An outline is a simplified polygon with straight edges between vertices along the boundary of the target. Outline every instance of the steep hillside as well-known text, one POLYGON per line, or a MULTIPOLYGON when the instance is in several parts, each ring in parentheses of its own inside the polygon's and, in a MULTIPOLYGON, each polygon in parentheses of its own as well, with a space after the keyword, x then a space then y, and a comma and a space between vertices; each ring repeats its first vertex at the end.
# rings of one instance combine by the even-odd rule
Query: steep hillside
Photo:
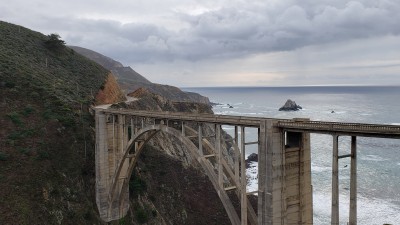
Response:
MULTIPOLYGON (((107 79, 111 76, 108 70, 67 48, 57 35, 47 36, 16 25, 0 21, 0 164, 0 224, 100 224, 94 199, 94 158, 93 117, 87 112, 90 105, 94 104, 97 93, 109 85, 107 79)), ((114 102, 123 100, 121 92, 107 99, 114 102)))
POLYGON ((121 63, 101 54, 87 49, 75 46, 69 46, 73 49, 79 53, 93 60, 108 69, 111 70, 116 77, 121 88, 127 93, 137 90, 139 88, 143 87, 149 90, 154 93, 165 97, 173 101, 186 102, 196 102, 208 104, 210 103, 208 98, 200 95, 196 93, 189 92, 185 92, 176 87, 165 85, 153 83, 149 81, 130 67, 124 67, 121 63))
MULTIPOLYGON (((93 117, 89 112, 90 105, 124 101, 123 95, 110 72, 65 46, 57 36, 47 36, 16 25, 0 22, 0 191, 0 224, 105 224, 99 219, 95 199, 94 149, 93 117)), ((160 134, 147 145, 130 182, 131 208, 127 217, 110 224, 230 224, 229 220, 215 190, 206 176, 195 167, 189 166, 185 160, 187 155, 185 148, 175 139, 160 134)), ((202 112, 212 113, 209 105, 184 102, 173 102, 166 98, 149 92, 145 92, 136 96, 139 100, 132 102, 128 107, 139 109, 202 112)))

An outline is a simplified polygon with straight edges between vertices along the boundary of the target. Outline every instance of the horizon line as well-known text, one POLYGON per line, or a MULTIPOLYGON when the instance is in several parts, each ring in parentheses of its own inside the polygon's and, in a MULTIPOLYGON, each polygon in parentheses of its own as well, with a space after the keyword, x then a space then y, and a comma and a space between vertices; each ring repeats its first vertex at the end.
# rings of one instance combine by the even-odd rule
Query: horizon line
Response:
POLYGON ((280 88, 299 87, 400 87, 400 84, 332 84, 326 85, 323 84, 319 85, 286 85, 266 86, 194 86, 178 87, 181 88, 280 88))

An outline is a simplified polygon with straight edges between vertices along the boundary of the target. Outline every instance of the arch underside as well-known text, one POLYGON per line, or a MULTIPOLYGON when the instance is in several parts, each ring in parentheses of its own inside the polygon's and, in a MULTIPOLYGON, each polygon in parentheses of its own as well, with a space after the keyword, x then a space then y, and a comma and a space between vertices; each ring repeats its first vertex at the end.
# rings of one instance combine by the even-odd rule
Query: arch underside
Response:
MULTIPOLYGON (((187 126, 184 127, 185 132, 172 128, 161 123, 159 124, 149 125, 136 131, 132 129, 133 133, 122 155, 112 180, 108 198, 109 203, 109 212, 117 204, 122 204, 128 196, 129 182, 130 178, 140 156, 147 142, 159 132, 170 134, 176 138, 185 145, 192 158, 199 163, 210 180, 214 187, 233 225, 234 224, 241 224, 241 220, 237 213, 227 192, 234 191, 240 200, 242 191, 246 192, 246 188, 241 186, 240 178, 234 172, 231 167, 222 156, 210 141, 205 138, 200 138, 203 146, 201 151, 191 139, 192 138, 199 135, 197 131, 187 126), (218 174, 218 166, 222 166, 223 178, 224 184, 221 183, 221 175, 218 174), (125 173, 124 179, 120 179, 121 173, 125 173), (208 151, 206 156, 203 152, 204 151, 208 151)), ((247 206, 247 213, 250 224, 257 224, 257 216, 246 196, 247 206)), ((237 143, 232 143, 237 146, 233 147, 238 150, 237 143)), ((219 148, 221 152, 223 148, 219 148)))

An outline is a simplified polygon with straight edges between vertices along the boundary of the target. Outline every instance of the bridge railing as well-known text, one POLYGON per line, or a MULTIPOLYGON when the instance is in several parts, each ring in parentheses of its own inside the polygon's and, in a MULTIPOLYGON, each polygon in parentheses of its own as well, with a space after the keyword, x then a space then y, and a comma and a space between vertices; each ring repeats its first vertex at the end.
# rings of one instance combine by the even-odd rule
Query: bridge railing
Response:
POLYGON ((400 126, 396 125, 376 124, 351 123, 339 122, 310 121, 299 119, 282 119, 258 117, 236 116, 225 115, 184 113, 170 112, 144 111, 113 109, 102 110, 109 114, 120 114, 165 120, 176 121, 182 121, 212 123, 224 125, 236 125, 250 127, 260 127, 261 121, 272 119, 278 121, 277 126, 284 129, 289 129, 307 131, 315 133, 329 133, 333 132, 349 134, 355 133, 367 136, 372 136, 383 137, 387 136, 391 138, 400 138, 400 126))
POLYGON ((384 134, 393 135, 400 135, 400 126, 395 125, 377 124, 348 123, 338 122, 309 121, 279 121, 278 124, 279 127, 289 129, 294 129, 315 131, 338 132, 360 133, 375 134, 386 135, 384 134))
POLYGON ((191 113, 164 112, 150 111, 140 111, 113 109, 102 110, 109 114, 119 114, 136 116, 150 118, 170 120, 174 120, 195 122, 214 123, 228 125, 242 125, 250 127, 260 127, 260 121, 268 118, 239 116, 219 115, 202 113, 204 114, 195 113, 197 114, 191 113))

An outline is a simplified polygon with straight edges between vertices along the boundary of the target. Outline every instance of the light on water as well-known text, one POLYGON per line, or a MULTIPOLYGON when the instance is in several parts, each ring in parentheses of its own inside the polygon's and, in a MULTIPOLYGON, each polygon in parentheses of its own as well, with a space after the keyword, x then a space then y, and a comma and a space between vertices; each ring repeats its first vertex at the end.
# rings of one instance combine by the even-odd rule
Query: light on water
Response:
MULTIPOLYGON (((280 88, 192 88, 187 90, 197 92, 210 98, 211 102, 222 103, 212 108, 216 114, 238 115, 277 118, 308 118, 319 121, 327 121, 400 125, 400 104, 394 104, 400 96, 400 88, 396 87, 284 87, 280 88), (292 112, 281 112, 277 110, 290 98, 303 107, 303 110, 292 112)), ((371 138, 357 138, 358 200, 358 223, 363 225, 398 224, 400 220, 400 140, 371 138)), ((319 225, 329 224, 331 211, 332 136, 326 135, 311 134, 313 194, 314 210, 314 224, 319 225)), ((349 196, 350 162, 349 158, 339 159, 340 224, 347 224, 349 211, 349 196)), ((350 137, 339 137, 339 155, 350 154, 350 137)), ((255 179, 257 167, 252 167, 247 171, 251 175, 248 191, 255 189, 257 184, 255 179)), ((250 141, 256 140, 257 130, 246 133, 246 139, 250 141)), ((246 156, 257 151, 257 146, 249 146, 246 150, 246 156)), ((228 133, 232 134, 232 130, 226 129, 228 133)))

